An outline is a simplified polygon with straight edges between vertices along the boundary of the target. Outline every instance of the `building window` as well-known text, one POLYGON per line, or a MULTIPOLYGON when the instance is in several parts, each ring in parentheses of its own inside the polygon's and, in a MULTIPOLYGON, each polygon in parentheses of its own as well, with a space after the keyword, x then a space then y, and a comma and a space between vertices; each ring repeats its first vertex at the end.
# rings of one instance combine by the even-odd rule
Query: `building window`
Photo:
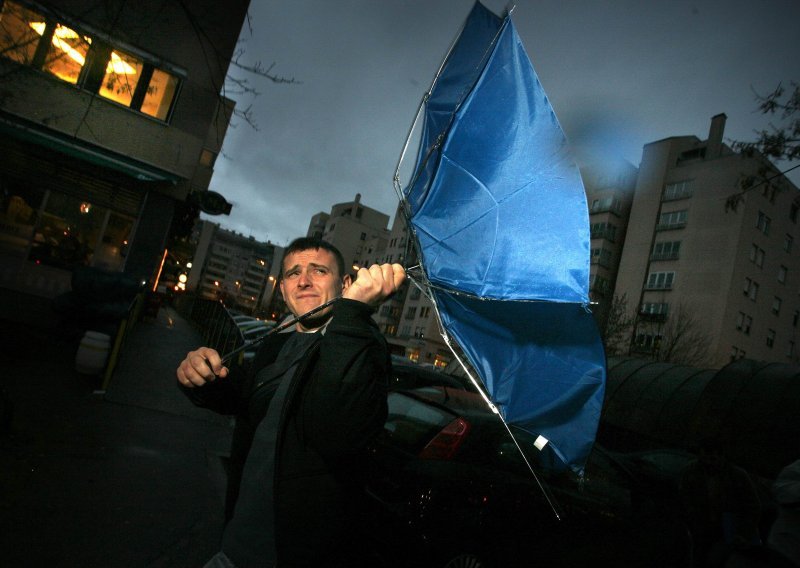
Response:
POLYGON ((424 338, 424 326, 417 326, 416 328, 415 326, 414 337, 417 338, 424 338))
POLYGON ((167 120, 178 91, 179 81, 178 76, 156 66, 154 57, 152 63, 145 58, 128 53, 106 43, 101 39, 68 26, 23 7, 18 3, 6 0, 0 15, 2 26, 0 33, 0 54, 21 64, 37 68, 62 80, 114 102, 163 121, 167 120))
POLYGON ((72 84, 77 84, 85 64, 91 41, 89 37, 81 35, 76 31, 61 24, 56 24, 54 29, 47 29, 46 24, 43 20, 42 22, 30 22, 29 25, 39 34, 46 38, 46 34, 52 34, 49 46, 42 66, 43 70, 48 72, 62 80, 72 84))
POLYGON ((765 251, 759 247, 755 244, 753 244, 750 251, 750 261, 760 268, 763 267, 765 251))
POLYGON ((411 335, 411 329, 410 325, 404 325, 402 328, 402 336, 406 337, 411 335))
POLYGON ((743 312, 739 312, 737 319, 736 329, 742 332, 746 335, 749 335, 752 323, 752 317, 747 315, 743 312))
POLYGON ((430 307, 421 307, 420 310, 420 317, 423 318, 428 318, 429 316, 430 311, 430 307))
POLYGON ((692 196, 693 192, 692 184, 691 180, 685 180, 680 182, 670 183, 665 186, 663 197, 662 201, 669 201, 687 198, 692 196))
POLYGON ((419 299, 421 295, 421 289, 415 286, 411 289, 410 295, 410 299, 413 300, 419 299))
POLYGON ((651 257, 651 260, 674 260, 679 258, 679 254, 681 241, 667 241, 665 242, 659 242, 655 243, 651 257))
POLYGON ((614 242, 616 238, 616 232, 617 228, 614 224, 605 222, 593 223, 590 228, 591 234, 590 239, 600 238, 605 239, 611 242, 614 242))
POLYGON ((365 241, 366 239, 366 233, 364 232, 363 231, 360 235, 360 239, 361 241, 365 241))
POLYGON ((33 65, 39 42, 44 32, 44 17, 14 2, 6 0, 0 13, 0 53, 5 57, 24 65, 33 65), (40 30, 35 29, 40 26, 40 30))
POLYGON ((769 234, 770 225, 772 220, 766 215, 763 212, 759 211, 757 221, 756 228, 760 231, 765 235, 769 234))
POLYGON ((772 308, 772 313, 775 315, 779 315, 782 303, 782 299, 776 296, 775 296, 773 301, 772 308))
POLYGON ((788 343, 786 356, 791 359, 794 355, 795 342, 790 340, 788 343))
POLYGON ((749 278, 745 278, 744 288, 743 291, 744 295, 749 297, 751 300, 756 301, 759 287, 758 283, 749 278))
POLYGON ((779 283, 784 284, 785 284, 787 273, 788 270, 786 266, 781 265, 778 272, 777 279, 779 283))
POLYGON ((406 319, 414 319, 416 315, 416 306, 415 306, 407 308, 405 316, 406 319))
POLYGON ((775 340, 776 333, 773 329, 769 329, 767 333, 766 340, 766 345, 770 348, 772 348, 774 344, 775 340))
POLYGON ((654 272, 649 274, 647 285, 647 289, 662 289, 667 290, 672 289, 675 276, 674 270, 669 272, 654 272))
POLYGON ((653 321, 665 321, 669 310, 669 303, 643 303, 639 312, 643 319, 653 321))
POLYGON ((658 224, 655 230, 666 230, 679 229, 685 227, 688 219, 688 210, 682 210, 680 211, 675 211, 663 213, 660 215, 658 224))
POLYGON ((783 249, 786 253, 791 252, 793 243, 793 239, 792 235, 788 234, 786 234, 784 240, 783 245, 783 249))
POLYGON ((612 197, 607 197, 600 199, 594 199, 591 204, 590 209, 590 214, 598 213, 611 212, 615 214, 619 214, 621 207, 619 199, 612 197))
POLYGON ((608 279, 601 276, 594 274, 590 274, 590 290, 595 293, 604 294, 608 293, 610 290, 610 283, 608 279))
POLYGON ((731 361, 734 361, 745 357, 746 353, 744 350, 740 349, 735 346, 732 347, 731 357, 731 361))
POLYGON ((613 254, 610 250, 603 248, 595 248, 591 250, 591 255, 590 260, 591 264, 598 264, 604 267, 610 267, 612 260, 613 254))

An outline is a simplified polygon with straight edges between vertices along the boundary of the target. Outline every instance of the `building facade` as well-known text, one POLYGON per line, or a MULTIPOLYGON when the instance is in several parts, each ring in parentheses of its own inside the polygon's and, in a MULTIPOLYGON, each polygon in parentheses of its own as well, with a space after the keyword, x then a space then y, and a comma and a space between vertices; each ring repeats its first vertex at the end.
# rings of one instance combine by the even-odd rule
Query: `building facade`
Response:
POLYGON ((617 163, 607 163, 587 165, 581 168, 581 174, 587 197, 589 216, 591 245, 590 252, 590 299, 592 303, 592 311, 601 329, 605 329, 614 300, 614 291, 628 224, 638 170, 627 162, 621 161, 617 163))
POLYGON ((138 2, 82 0, 1 0, 0 5, 0 165, 0 287, 50 298, 68 289, 72 269, 82 265, 127 273, 143 281, 152 280, 161 260, 175 209, 190 196, 206 193, 233 109, 233 102, 219 96, 250 0, 181 3, 144 0, 138 2))
POLYGON ((800 310, 800 265, 796 243, 798 209, 797 188, 782 176, 747 191, 737 207, 726 206, 729 197, 738 193, 743 177, 760 175, 762 169, 778 172, 764 157, 738 154, 722 142, 726 115, 713 116, 707 140, 691 136, 673 137, 644 146, 614 294, 627 297, 635 319, 629 352, 693 364, 701 364, 717 368, 741 357, 779 362, 797 362, 796 332, 800 310))
POLYGON ((198 221, 193 237, 196 247, 186 286, 187 291, 205 299, 220 300, 230 309, 274 320, 279 314, 272 314, 271 307, 275 296, 284 249, 269 242, 264 243, 232 231, 220 228, 218 224, 207 221, 198 221))

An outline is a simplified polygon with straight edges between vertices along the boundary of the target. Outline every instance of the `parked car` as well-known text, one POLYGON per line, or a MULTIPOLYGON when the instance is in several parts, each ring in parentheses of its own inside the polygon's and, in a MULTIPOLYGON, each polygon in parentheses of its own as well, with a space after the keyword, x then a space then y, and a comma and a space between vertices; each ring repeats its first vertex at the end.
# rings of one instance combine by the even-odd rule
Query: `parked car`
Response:
POLYGON ((431 386, 409 390, 389 392, 389 413, 382 435, 372 449, 367 488, 374 518, 372 537, 384 554, 386 566, 484 567, 551 566, 686 566, 689 560, 689 536, 675 509, 676 500, 648 490, 648 480, 598 446, 594 448, 582 478, 569 470, 553 471, 541 466, 532 435, 512 427, 519 449, 498 417, 491 413, 480 395, 457 387, 431 386), (525 453, 535 474, 527 467, 520 450, 525 453))
POLYGON ((458 377, 418 365, 407 359, 396 357, 392 357, 392 374, 388 390, 404 390, 428 386, 446 386, 457 389, 476 392, 475 386, 465 377, 458 377))

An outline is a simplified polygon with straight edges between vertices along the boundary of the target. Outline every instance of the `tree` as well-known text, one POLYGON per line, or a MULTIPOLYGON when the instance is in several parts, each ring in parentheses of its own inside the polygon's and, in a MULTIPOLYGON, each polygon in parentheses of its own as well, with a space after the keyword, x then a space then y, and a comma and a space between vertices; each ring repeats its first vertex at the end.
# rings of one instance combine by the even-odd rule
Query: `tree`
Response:
POLYGON ((636 335, 633 350, 643 354, 648 354, 653 360, 689 366, 702 366, 708 359, 711 340, 695 315, 698 311, 683 303, 679 303, 669 314, 666 318, 661 318, 654 320, 649 320, 640 315, 636 327, 636 335))
POLYGON ((764 95, 754 92, 759 111, 763 114, 778 118, 777 124, 770 123, 768 128, 756 132, 757 138, 751 141, 733 141, 733 148, 747 158, 762 156, 767 158, 755 174, 743 174, 739 182, 739 191, 727 198, 725 208, 735 211, 747 192, 753 189, 762 187, 767 191, 781 191, 784 187, 782 182, 784 175, 800 166, 794 166, 783 171, 778 170, 769 160, 791 162, 800 158, 800 103, 800 85, 792 80, 788 89, 780 83, 771 93, 764 95))
POLYGON ((606 317, 605 324, 601 328, 601 336, 606 352, 607 356, 620 355, 628 352, 630 334, 634 323, 634 319, 628 312, 628 303, 627 294, 623 294, 622 296, 614 295, 606 317))

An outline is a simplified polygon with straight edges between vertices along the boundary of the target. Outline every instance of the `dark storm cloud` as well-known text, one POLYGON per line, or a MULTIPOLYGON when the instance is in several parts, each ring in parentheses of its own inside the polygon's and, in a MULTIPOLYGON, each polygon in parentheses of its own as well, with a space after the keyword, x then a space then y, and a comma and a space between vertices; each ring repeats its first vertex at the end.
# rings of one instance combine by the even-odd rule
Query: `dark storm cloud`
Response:
MULTIPOLYGON (((305 231, 311 216, 361 192, 364 203, 392 215, 397 205, 391 179, 416 109, 446 51, 472 6, 472 0, 352 0, 348 1, 298 0, 251 3, 252 36, 244 29, 246 60, 275 65, 274 73, 300 80, 296 85, 278 85, 252 79, 262 95, 238 98, 240 108, 251 105, 260 129, 255 131, 239 119, 229 133, 211 185, 235 204, 231 216, 214 219, 242 233, 281 243, 305 231)), ((585 0, 567 3, 553 0, 518 0, 513 20, 575 152, 617 156, 638 165, 643 144, 676 134, 706 137, 710 118, 721 111, 728 115, 726 138, 746 138, 767 122, 756 112, 751 86, 767 93, 783 80, 800 79, 800 50, 793 38, 800 5, 796 0, 772 0, 761 2, 720 0, 657 2, 585 0)), ((498 13, 505 9, 505 2, 486 0, 486 6, 498 13)), ((412 162, 416 148, 411 148, 405 162, 412 162)))

